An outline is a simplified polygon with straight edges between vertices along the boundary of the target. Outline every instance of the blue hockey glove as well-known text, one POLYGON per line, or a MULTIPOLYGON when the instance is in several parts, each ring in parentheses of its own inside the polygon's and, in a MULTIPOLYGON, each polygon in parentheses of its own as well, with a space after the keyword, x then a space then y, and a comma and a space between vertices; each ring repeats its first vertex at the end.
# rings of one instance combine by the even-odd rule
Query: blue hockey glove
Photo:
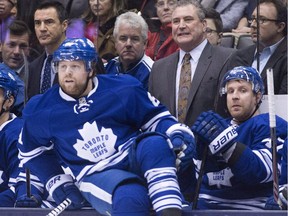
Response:
POLYGON ((222 117, 215 113, 211 111, 207 111, 209 112, 204 112, 200 114, 200 115, 196 120, 192 128, 193 133, 204 143, 209 145, 209 149, 212 155, 222 153, 228 150, 231 146, 235 144, 235 139, 238 135, 234 127, 227 124, 222 117))
POLYGON ((36 194, 34 195, 30 196, 32 197, 27 197, 27 195, 23 195, 17 198, 15 205, 15 207, 33 208, 40 207, 42 202, 42 200, 41 196, 40 196, 36 194))
POLYGON ((195 152, 195 143, 194 136, 190 128, 183 124, 175 124, 168 128, 166 132, 166 134, 169 138, 175 152, 177 153, 176 166, 179 170, 184 170, 188 167, 193 163, 193 156, 195 152))
POLYGON ((283 185, 285 186, 280 187, 279 192, 279 199, 278 203, 276 202, 275 201, 273 196, 269 197, 266 202, 265 207, 265 209, 270 210, 287 210, 287 202, 288 192, 287 187, 288 185, 283 185))
POLYGON ((64 174, 60 174, 60 175, 55 176, 48 180, 46 184, 46 188, 49 193, 53 198, 58 205, 63 202, 66 198, 69 198, 72 202, 68 209, 78 209, 84 206, 85 200, 82 195, 78 188, 74 183, 72 177, 69 175, 64 174))

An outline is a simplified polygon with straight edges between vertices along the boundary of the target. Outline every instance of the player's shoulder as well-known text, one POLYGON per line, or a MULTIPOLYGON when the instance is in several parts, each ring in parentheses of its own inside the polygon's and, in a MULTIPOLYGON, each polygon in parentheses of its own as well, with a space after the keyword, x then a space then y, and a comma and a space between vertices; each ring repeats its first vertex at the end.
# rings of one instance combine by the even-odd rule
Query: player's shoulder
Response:
POLYGON ((109 97, 109 94, 116 95, 121 98, 122 97, 129 97, 129 95, 138 93, 145 90, 142 83, 134 77, 128 74, 120 74, 118 75, 99 75, 97 76, 98 80, 98 86, 96 91, 99 93, 101 92, 102 93, 109 97))
POLYGON ((43 111, 45 111, 53 109, 54 105, 59 103, 60 102, 56 99, 59 97, 59 88, 58 83, 51 88, 44 94, 38 94, 32 97, 27 103, 22 113, 23 113, 23 116, 32 115, 36 115, 40 110, 43 114, 43 111))
POLYGON ((133 88, 133 86, 136 86, 141 85, 141 82, 134 77, 128 74, 113 75, 107 74, 96 75, 99 83, 99 87, 105 87, 110 89, 129 88, 133 88))
POLYGON ((166 65, 166 64, 171 62, 178 61, 179 55, 179 51, 177 51, 169 55, 158 60, 154 61, 153 67, 156 66, 157 66, 160 65, 158 66, 166 65))
POLYGON ((108 74, 112 73, 117 66, 118 64, 119 66, 119 58, 118 56, 114 58, 109 61, 104 65, 105 67, 105 69, 108 74))

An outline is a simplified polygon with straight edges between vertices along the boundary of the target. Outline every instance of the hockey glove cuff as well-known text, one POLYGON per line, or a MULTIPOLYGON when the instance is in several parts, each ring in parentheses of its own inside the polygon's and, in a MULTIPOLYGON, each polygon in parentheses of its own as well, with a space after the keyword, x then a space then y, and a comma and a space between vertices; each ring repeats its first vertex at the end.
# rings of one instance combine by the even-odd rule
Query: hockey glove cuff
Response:
POLYGON ((75 185, 73 180, 71 176, 69 175, 64 174, 60 174, 49 179, 47 183, 46 184, 46 188, 49 193, 53 198, 58 205, 63 202, 66 198, 69 198, 72 202, 68 209, 78 209, 82 207, 83 207, 85 200, 82 195, 77 186, 75 185))
POLYGON ((185 170, 192 162, 193 164, 193 156, 195 152, 195 142, 193 133, 188 126, 178 123, 179 124, 175 124, 168 128, 166 132, 166 134, 169 138, 172 144, 174 150, 177 154, 176 165, 177 168, 181 170, 185 170))

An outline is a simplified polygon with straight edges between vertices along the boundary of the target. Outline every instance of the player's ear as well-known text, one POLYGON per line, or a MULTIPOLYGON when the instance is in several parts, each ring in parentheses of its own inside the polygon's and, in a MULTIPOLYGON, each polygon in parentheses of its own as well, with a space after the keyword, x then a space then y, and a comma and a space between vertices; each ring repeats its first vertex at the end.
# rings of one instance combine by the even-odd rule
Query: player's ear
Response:
POLYGON ((95 75, 95 72, 94 71, 96 70, 92 69, 89 71, 88 77, 89 79, 92 78, 92 80, 95 75))
POLYGON ((6 99, 4 104, 3 107, 5 110, 9 110, 13 105, 15 100, 14 97, 15 96, 11 96, 7 99, 6 99))
POLYGON ((262 98, 262 96, 261 92, 258 92, 256 95, 256 104, 260 104, 259 103, 262 98))

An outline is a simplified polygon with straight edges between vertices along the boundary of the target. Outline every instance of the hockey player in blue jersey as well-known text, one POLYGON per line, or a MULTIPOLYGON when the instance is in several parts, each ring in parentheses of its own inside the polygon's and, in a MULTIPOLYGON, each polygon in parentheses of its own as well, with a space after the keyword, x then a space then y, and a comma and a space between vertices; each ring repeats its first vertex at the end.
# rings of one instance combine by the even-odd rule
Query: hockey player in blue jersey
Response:
POLYGON ((59 84, 53 87, 44 94, 33 97, 27 104, 23 112, 24 124, 21 139, 19 143, 21 162, 38 175, 58 204, 68 197, 72 202, 69 208, 76 209, 82 207, 85 199, 99 212, 104 215, 131 215, 136 216, 149 215, 149 211, 153 208, 157 215, 177 216, 181 214, 182 197, 178 185, 175 165, 176 157, 171 147, 179 148, 177 162, 179 170, 185 169, 185 162, 191 154, 195 145, 192 131, 184 125, 178 123, 172 115, 157 100, 144 90, 140 82, 127 75, 120 76, 100 75, 95 76, 96 71, 92 70, 97 58, 93 43, 85 38, 78 38, 74 39, 66 39, 53 56, 53 62, 59 78, 59 84), (59 160, 49 160, 56 153, 59 160))
MULTIPOLYGON (((272 195, 273 184, 272 157, 269 121, 269 117, 268 113, 260 114, 259 109, 264 91, 264 86, 258 71, 250 67, 236 67, 229 71, 225 74, 221 83, 220 94, 226 96, 228 110, 232 117, 228 119, 224 119, 217 114, 211 111, 202 113, 192 127, 197 143, 197 147, 196 166, 201 162, 203 148, 208 145, 209 152, 204 170, 205 172, 200 190, 198 204, 198 209, 238 209, 255 210, 264 209, 265 203, 268 197, 272 195)), ((279 143, 279 149, 287 135, 287 122, 276 115, 276 132, 279 143)), ((197 171, 199 171, 199 166, 197 166, 197 171)))
POLYGON ((23 199, 26 194, 26 179, 24 170, 19 168, 18 150, 17 147, 18 139, 23 123, 22 119, 18 118, 12 113, 9 111, 13 108, 18 92, 18 88, 16 78, 13 71, 2 63, 0 66, 0 207, 14 207, 17 199, 18 201, 17 207, 39 207, 41 204, 42 199, 41 199, 43 188, 43 184, 41 185, 40 181, 35 176, 31 176, 35 184, 31 186, 32 196, 28 198, 23 199))

